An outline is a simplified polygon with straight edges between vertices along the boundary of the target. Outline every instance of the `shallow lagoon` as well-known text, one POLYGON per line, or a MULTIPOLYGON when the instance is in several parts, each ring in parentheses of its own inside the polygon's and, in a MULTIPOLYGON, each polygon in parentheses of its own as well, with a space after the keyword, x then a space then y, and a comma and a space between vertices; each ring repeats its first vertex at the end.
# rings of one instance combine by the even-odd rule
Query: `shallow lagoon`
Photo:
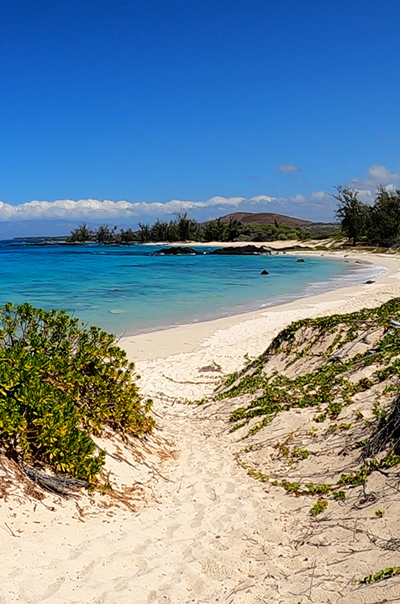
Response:
MULTIPOLYGON (((46 309, 63 308, 89 324, 94 324, 120 335, 152 330, 246 312, 346 285, 360 283, 382 272, 380 267, 356 264, 339 259, 306 256, 304 264, 296 262, 298 256, 280 254, 269 256, 212 256, 208 255, 188 256, 153 256, 149 254, 160 246, 103 246, 97 245, 77 246, 33 246, 2 243, 0 247, 0 304, 10 301, 17 304, 25 301, 46 309), (270 275, 260 275, 265 268, 270 275)), ((196 248, 204 252, 212 248, 203 248, 196 248)))

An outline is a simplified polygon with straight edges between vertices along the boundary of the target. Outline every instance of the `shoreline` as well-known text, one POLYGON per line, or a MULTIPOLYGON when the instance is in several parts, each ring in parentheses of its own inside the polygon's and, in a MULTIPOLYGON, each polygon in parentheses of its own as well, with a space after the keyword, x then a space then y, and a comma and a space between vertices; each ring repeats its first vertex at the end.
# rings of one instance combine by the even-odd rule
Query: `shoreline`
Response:
MULTIPOLYGON (((252 313, 288 304, 297 300, 303 299, 345 288, 351 273, 357 276, 357 286, 361 285, 367 280, 376 279, 382 275, 370 270, 374 267, 380 269, 385 273, 387 269, 380 263, 376 263, 363 259, 351 259, 348 254, 339 252, 335 253, 327 252, 323 253, 309 250, 292 250, 282 252, 288 257, 306 256, 317 258, 327 258, 335 260, 339 259, 345 262, 351 262, 353 266, 350 273, 330 278, 326 281, 316 281, 310 283, 297 292, 279 294, 266 298, 262 304, 260 300, 249 301, 241 305, 241 310, 232 309, 223 311, 215 310, 209 318, 197 318, 191 322, 174 323, 155 327, 146 327, 135 329, 131 332, 128 328, 122 333, 117 335, 118 339, 126 339, 155 332, 167 331, 223 319, 227 319, 241 315, 245 316, 252 313), (360 274, 363 268, 366 274, 360 274), (317 290, 311 293, 310 289, 317 290)), ((274 255, 279 255, 280 251, 277 247, 274 255)), ((255 243, 258 247, 263 244, 255 243)), ((233 247, 239 247, 238 243, 233 247)))
MULTIPOLYGON (((135 362, 152 360, 182 353, 193 353, 204 347, 208 340, 222 330, 232 330, 241 326, 245 329, 257 323, 261 327, 263 322, 270 323, 273 318, 277 319, 280 314, 285 316, 284 322, 278 320, 280 330, 291 321, 308 316, 307 312, 314 310, 320 315, 316 307, 320 304, 323 314, 331 314, 335 312, 349 312, 360 309, 363 304, 369 306, 383 302, 390 298, 400 294, 400 257, 366 252, 326 252, 302 251, 303 256, 339 258, 367 265, 385 268, 385 272, 377 277, 372 284, 359 284, 337 288, 307 296, 301 296, 288 302, 281 303, 246 312, 204 321, 176 326, 124 336, 119 339, 119 345, 126 350, 131 359, 135 362), (337 310, 343 307, 343 300, 347 300, 343 310, 337 310)), ((296 255, 298 252, 289 252, 296 255)))

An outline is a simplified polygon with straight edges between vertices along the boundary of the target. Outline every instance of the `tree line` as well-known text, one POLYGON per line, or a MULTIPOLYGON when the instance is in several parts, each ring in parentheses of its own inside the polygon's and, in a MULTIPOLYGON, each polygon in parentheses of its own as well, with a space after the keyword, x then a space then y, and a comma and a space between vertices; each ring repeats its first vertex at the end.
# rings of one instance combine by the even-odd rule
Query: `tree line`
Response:
POLYGON ((107 225, 102 225, 95 230, 90 229, 85 223, 73 230, 66 241, 70 243, 76 243, 93 242, 105 244, 112 244, 160 242, 196 241, 207 242, 216 241, 227 242, 239 239, 261 241, 271 241, 277 239, 303 239, 308 237, 307 233, 299 227, 290 227, 286 225, 280 225, 276 222, 270 225, 245 225, 235 218, 230 217, 228 221, 224 221, 220 218, 202 224, 193 219, 188 217, 186 213, 178 213, 175 218, 169 221, 162 221, 158 219, 152 225, 139 223, 139 229, 135 231, 131 229, 119 229, 116 225, 112 228, 107 225))
POLYGON ((338 202, 336 214, 341 224, 342 231, 352 240, 353 246, 360 242, 385 247, 400 246, 400 187, 391 192, 379 186, 373 205, 365 203, 359 199, 359 192, 347 187, 337 186, 337 195, 334 195, 338 202))

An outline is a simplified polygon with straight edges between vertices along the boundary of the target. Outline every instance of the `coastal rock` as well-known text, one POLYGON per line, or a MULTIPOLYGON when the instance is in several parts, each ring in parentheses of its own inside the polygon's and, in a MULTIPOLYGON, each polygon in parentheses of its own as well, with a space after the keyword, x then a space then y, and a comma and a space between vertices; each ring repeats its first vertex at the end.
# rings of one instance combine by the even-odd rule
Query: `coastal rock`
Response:
POLYGON ((304 259, 300 258, 295 261, 299 263, 303 263, 306 261, 304 259))
POLYGON ((163 248, 159 250, 154 251, 151 255, 197 255, 202 254, 193 248, 184 246, 173 246, 168 248, 163 248))
POLYGON ((261 273, 261 275, 269 275, 269 272, 264 269, 261 273))
POLYGON ((245 245, 243 246, 231 246, 223 248, 219 248, 210 252, 210 254, 221 255, 269 255, 272 253, 272 249, 265 246, 245 245))

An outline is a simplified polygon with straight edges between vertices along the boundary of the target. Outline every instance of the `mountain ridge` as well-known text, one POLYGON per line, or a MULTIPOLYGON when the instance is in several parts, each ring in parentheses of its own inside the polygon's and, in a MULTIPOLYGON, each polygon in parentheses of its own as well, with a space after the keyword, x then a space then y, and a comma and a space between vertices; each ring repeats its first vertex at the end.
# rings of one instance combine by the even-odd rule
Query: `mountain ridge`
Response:
POLYGON ((275 224, 275 220, 279 225, 294 226, 310 226, 320 224, 328 224, 332 225, 336 223, 322 223, 276 213, 258 212, 260 213, 248 212, 234 212, 220 217, 221 221, 225 222, 229 222, 230 219, 234 219, 238 220, 244 224, 249 224, 247 225, 255 224, 260 225, 275 224))

